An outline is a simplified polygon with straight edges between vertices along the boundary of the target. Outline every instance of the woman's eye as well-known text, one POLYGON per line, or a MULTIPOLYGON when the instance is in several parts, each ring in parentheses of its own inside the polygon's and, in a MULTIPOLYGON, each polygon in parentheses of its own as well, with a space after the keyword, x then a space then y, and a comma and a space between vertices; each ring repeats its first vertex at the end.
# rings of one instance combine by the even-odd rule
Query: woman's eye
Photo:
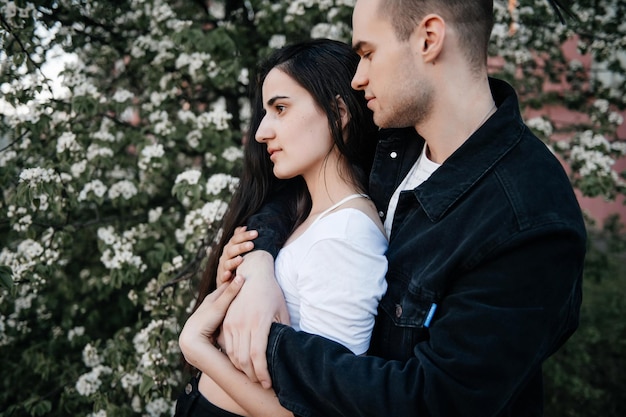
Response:
POLYGON ((283 105, 277 105, 275 106, 277 113, 281 114, 279 113, 282 113, 285 109, 286 107, 283 105))

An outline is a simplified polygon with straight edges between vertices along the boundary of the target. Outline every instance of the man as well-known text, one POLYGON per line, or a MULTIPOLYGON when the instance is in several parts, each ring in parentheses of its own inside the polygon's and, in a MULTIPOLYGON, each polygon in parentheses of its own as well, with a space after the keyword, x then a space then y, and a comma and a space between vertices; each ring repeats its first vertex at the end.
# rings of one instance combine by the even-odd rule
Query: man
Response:
POLYGON ((487 46, 492 24, 492 0, 422 0, 357 0, 353 16, 353 46, 362 58, 352 85, 364 92, 376 123, 382 130, 370 182, 370 193, 379 210, 389 236, 389 289, 382 300, 368 356, 356 357, 342 347, 320 337, 302 333, 272 321, 281 321, 283 308, 279 290, 271 280, 276 235, 287 233, 270 208, 249 223, 249 229, 259 229, 259 237, 237 272, 248 278, 224 323, 226 348, 232 361, 253 378, 269 386, 269 374, 281 404, 300 416, 542 416, 542 363, 564 343, 577 327, 581 295, 581 281, 586 235, 580 209, 564 171, 554 156, 523 124, 514 90, 507 83, 487 77, 487 46))

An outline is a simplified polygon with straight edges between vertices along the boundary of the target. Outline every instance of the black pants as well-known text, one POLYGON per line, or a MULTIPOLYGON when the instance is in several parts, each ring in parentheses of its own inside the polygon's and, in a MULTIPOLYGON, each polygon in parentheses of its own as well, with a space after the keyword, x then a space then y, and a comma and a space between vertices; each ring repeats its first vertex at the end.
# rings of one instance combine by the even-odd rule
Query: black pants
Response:
POLYGON ((175 415, 174 417, 241 417, 241 416, 222 409, 218 407, 206 399, 199 391, 198 386, 199 376, 191 378, 184 390, 179 396, 177 400, 175 415))

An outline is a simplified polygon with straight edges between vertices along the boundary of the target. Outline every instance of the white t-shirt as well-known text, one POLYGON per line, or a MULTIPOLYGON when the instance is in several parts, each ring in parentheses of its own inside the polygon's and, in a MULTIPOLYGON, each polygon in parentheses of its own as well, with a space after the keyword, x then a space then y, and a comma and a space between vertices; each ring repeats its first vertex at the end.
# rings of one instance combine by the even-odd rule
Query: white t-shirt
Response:
POLYGON ((284 294, 292 325, 295 329, 323 336, 342 344, 356 354, 365 353, 369 346, 378 304, 388 287, 385 278, 387 263, 385 255, 388 240, 371 219, 362 211, 352 208, 345 208, 319 216, 303 234, 280 250, 275 262, 276 278, 284 294))
POLYGON ((385 231, 388 237, 390 237, 394 217, 401 191, 408 190, 412 190, 420 185, 430 177, 441 165, 430 160, 426 154, 427 145, 425 143, 423 149, 419 157, 401 183, 396 189, 390 200, 384 224, 385 231))

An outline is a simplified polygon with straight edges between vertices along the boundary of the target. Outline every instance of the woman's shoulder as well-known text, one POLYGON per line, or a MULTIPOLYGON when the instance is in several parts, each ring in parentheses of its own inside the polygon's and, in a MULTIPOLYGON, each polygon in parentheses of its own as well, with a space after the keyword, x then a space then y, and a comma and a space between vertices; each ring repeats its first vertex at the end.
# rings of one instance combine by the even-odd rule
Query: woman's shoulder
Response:
POLYGON ((362 198, 355 198, 348 201, 326 215, 328 222, 345 222, 346 226, 351 228, 356 227, 363 227, 363 225, 373 225, 384 235, 384 227, 377 210, 371 199, 366 197, 362 198))

